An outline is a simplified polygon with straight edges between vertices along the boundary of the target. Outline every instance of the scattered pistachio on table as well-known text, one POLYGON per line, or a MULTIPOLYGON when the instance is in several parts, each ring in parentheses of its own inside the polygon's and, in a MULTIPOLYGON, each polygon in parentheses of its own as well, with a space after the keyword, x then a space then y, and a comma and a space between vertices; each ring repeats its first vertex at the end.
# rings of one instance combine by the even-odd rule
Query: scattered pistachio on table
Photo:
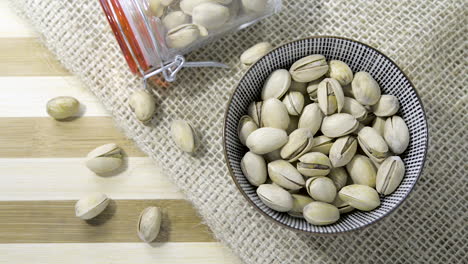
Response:
POLYGON ((160 208, 156 207, 146 207, 142 212, 139 217, 137 225, 137 233, 140 239, 147 243, 149 243, 155 240, 159 233, 162 220, 162 214, 160 208))
POLYGON ((183 120, 174 120, 171 125, 171 132, 172 138, 175 144, 183 151, 189 153, 194 153, 197 148, 199 144, 198 137, 196 132, 193 128, 187 121, 183 120))
POLYGON ((109 204, 110 200, 105 194, 101 193, 91 193, 84 197, 79 200, 75 205, 75 215, 80 218, 84 220, 88 220, 94 218, 105 210, 109 204))
POLYGON ((129 103, 130 107, 134 112, 138 120, 144 123, 148 122, 152 119, 154 114, 156 110, 156 103, 152 95, 146 91, 142 90, 138 90, 133 93, 130 98, 129 103))
POLYGON ((250 66, 251 65, 267 54, 267 53, 273 49, 273 46, 268 42, 260 42, 251 47, 243 52, 240 58, 241 63, 246 67, 250 66))
POLYGON ((57 120, 61 120, 69 118, 77 115, 79 111, 80 107, 80 104, 78 100, 72 97, 68 96, 59 96, 61 97, 56 97, 52 99, 47 102, 47 113, 52 117, 57 120))
POLYGON ((122 151, 120 147, 114 143, 110 143, 98 147, 90 152, 88 154, 86 158, 86 166, 92 171, 97 174, 102 174, 111 172, 116 170, 121 167, 123 162, 122 151))

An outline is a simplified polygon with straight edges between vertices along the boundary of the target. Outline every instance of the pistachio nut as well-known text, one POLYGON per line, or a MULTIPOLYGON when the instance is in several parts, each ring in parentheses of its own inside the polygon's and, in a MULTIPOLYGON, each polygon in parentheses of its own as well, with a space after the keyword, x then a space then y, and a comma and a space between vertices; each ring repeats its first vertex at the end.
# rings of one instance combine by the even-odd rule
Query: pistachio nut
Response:
POLYGON ((279 100, 275 98, 271 98, 264 101, 262 106, 261 115, 261 122, 263 127, 270 127, 277 128, 285 130, 288 128, 290 122, 289 117, 288 111, 285 105, 279 100))
POLYGON ((174 48, 178 49, 183 48, 196 41, 201 35, 200 26, 193 24, 182 24, 168 31, 166 39, 167 44, 170 48, 174 48))
POLYGON ((286 131, 288 135, 290 134, 297 129, 298 129, 299 116, 289 116, 290 120, 288 127, 286 130, 286 131))
POLYGON ((247 138, 254 130, 258 129, 258 125, 254 122, 253 118, 247 115, 245 115, 240 118, 238 126, 238 136, 240 141, 244 146, 246 143, 247 138))
POLYGON ((366 126, 370 124, 374 121, 376 117, 374 113, 372 112, 367 112, 367 115, 361 122, 362 125, 366 126))
POLYGON ((198 138, 196 133, 192 126, 188 122, 184 120, 174 120, 171 125, 171 130, 172 138, 175 144, 183 151, 189 153, 194 153, 199 144, 198 138))
POLYGON ((289 71, 293 79, 298 82, 310 82, 317 79, 321 77, 327 73, 329 68, 325 58, 323 55, 320 55, 312 55, 302 58, 294 63, 291 67, 289 71))
POLYGON ((79 200, 75 205, 75 215, 80 218, 84 220, 88 220, 94 218, 105 210, 109 204, 110 200, 105 194, 101 193, 91 193, 84 197, 79 200))
POLYGON ((347 185, 348 178, 348 174, 344 168, 340 167, 336 168, 333 168, 330 172, 328 176, 334 183, 338 191, 343 187, 347 185))
POLYGON ((265 160, 262 156, 255 154, 251 152, 247 152, 244 156, 241 161, 241 169, 244 175, 249 182, 254 186, 258 186, 265 183, 267 178, 267 168, 265 160))
POLYGON ((80 104, 78 100, 72 97, 66 96, 59 96, 61 97, 56 97, 48 101, 46 106, 47 112, 50 116, 57 120, 61 120, 69 118, 75 116, 79 113, 80 108, 80 104))
POLYGON ((349 203, 342 200, 339 196, 340 195, 336 195, 336 197, 332 204, 333 205, 339 209, 340 214, 344 214, 353 211, 354 209, 353 207, 349 205, 349 203))
POLYGON ((322 132, 325 136, 333 138, 340 137, 347 135, 355 131, 359 127, 359 123, 356 118, 349 114, 345 113, 339 113, 324 117, 321 127, 322 132))
POLYGON ((256 44, 243 52, 240 58, 241 63, 245 66, 249 66, 253 64, 268 53, 270 51, 274 48, 273 47, 269 42, 262 42, 256 44))
POLYGON ((384 138, 388 145, 391 150, 396 154, 402 154, 407 148, 409 144, 410 137, 408 128, 405 122, 401 117, 397 116, 393 116, 386 119, 384 133, 384 138))
POLYGON ((114 171, 120 167, 123 163, 121 150, 119 146, 113 143, 103 145, 89 152, 86 158, 86 166, 92 171, 97 174, 102 174, 114 171))
POLYGON ((384 132, 386 119, 385 117, 376 117, 372 123, 372 128, 374 128, 382 137, 384 136, 384 132))
POLYGON ((309 97, 312 102, 318 102, 318 89, 319 85, 322 81, 324 79, 320 78, 319 79, 312 81, 307 85, 307 93, 309 97))
POLYGON ((387 117, 396 114, 399 109, 400 105, 397 97, 393 95, 383 94, 377 104, 376 104, 372 106, 372 110, 376 116, 383 117, 387 117))
POLYGON ((353 93, 351 84, 347 84, 349 85, 342 85, 342 89, 345 96, 347 97, 354 98, 354 94, 353 93))
POLYGON ((325 154, 317 152, 311 152, 306 154, 305 154, 299 158, 299 162, 297 164, 297 168, 300 173, 306 176, 312 177, 313 176, 325 176, 330 173, 331 168, 331 164, 329 158, 325 154))
POLYGON ((192 16, 193 10, 195 7, 203 3, 216 3, 224 5, 227 5, 231 3, 233 1, 231 0, 181 0, 179 6, 180 4, 180 9, 186 14, 192 16))
POLYGON ((168 31, 181 25, 190 23, 190 17, 183 12, 181 11, 175 11, 168 13, 162 20, 162 22, 167 31, 168 31))
POLYGON ((344 104, 344 95, 341 86, 337 80, 330 78, 326 78, 318 85, 317 94, 318 103, 322 111, 326 115, 330 115, 336 112, 341 112, 344 104))
POLYGON ((379 84, 375 80, 369 73, 365 72, 356 73, 352 82, 352 89, 354 97, 357 101, 363 105, 372 105, 376 104, 379 100, 381 96, 381 92, 379 84))
POLYGON ((376 208, 380 205, 380 199, 378 194, 376 190, 368 186, 364 185, 357 184, 353 184, 344 187, 340 190, 338 194, 341 199, 346 202, 351 206, 359 210, 366 211, 370 211, 376 208))
POLYGON ((349 66, 345 63, 341 61, 337 60, 331 60, 329 63, 329 70, 327 75, 331 78, 332 78, 338 81, 342 86, 350 84, 353 79, 353 73, 349 66))
POLYGON ((350 162, 346 166, 347 172, 348 170, 349 175, 355 184, 366 185, 374 188, 376 185, 376 170, 370 159, 368 157, 358 154, 356 154, 350 162))
POLYGON ((303 218, 303 208, 310 203, 313 202, 313 199, 308 196, 299 194, 292 194, 293 202, 293 208, 287 213, 290 215, 294 217, 303 218))
POLYGON ((270 162, 267 167, 268 167, 268 174, 271 180, 276 184, 286 189, 291 190, 299 190, 304 186, 305 182, 302 175, 298 172, 296 168, 288 162, 284 160, 275 160, 277 161, 270 162))
POLYGON ((293 207, 293 200, 292 196, 289 192, 274 184, 262 184, 256 190, 257 194, 262 202, 268 207, 276 211, 281 212, 286 212, 290 211, 293 207))
POLYGON ((405 168, 404 164, 402 160, 399 156, 390 156, 383 162, 377 172, 376 187, 377 192, 384 195, 388 195, 392 193, 397 189, 401 182, 404 176, 405 172, 405 168))
POLYGON ((336 187, 334 183, 330 178, 326 177, 313 177, 306 180, 305 187, 308 193, 314 200, 319 201, 330 203, 334 201, 335 197, 336 197, 337 191, 336 187))
POLYGON ((245 10, 253 12, 262 12, 266 10, 268 6, 268 0, 242 0, 242 4, 245 10))
POLYGON ((149 243, 155 240, 159 233, 162 219, 162 214, 160 208, 156 207, 147 207, 140 214, 137 226, 137 233, 140 239, 147 243, 149 243))
POLYGON ((321 124, 322 124, 323 114, 320 109, 318 105, 319 104, 314 103, 306 106, 303 110, 301 115, 299 119, 298 128, 309 128, 311 131, 314 136, 320 128, 321 124))
POLYGON ((192 11, 192 21, 194 24, 201 25, 208 29, 215 29, 220 27, 224 25, 228 21, 230 17, 229 8, 220 4, 215 3, 211 2, 206 2, 195 6, 192 11))
POLYGON ((380 163, 388 157, 389 149, 387 144, 384 139, 374 128, 370 127, 364 127, 359 131, 358 136, 358 141, 361 148, 366 154, 370 158, 378 163, 380 163))
POLYGON ((290 86, 291 82, 291 77, 288 71, 284 69, 279 69, 270 74, 270 75, 264 84, 261 94, 262 100, 266 100, 270 98, 274 98, 279 99, 287 92, 290 86))
POLYGON ((288 137, 285 131, 280 129, 268 127, 264 127, 256 130, 251 133, 248 137, 246 143, 247 146, 253 153, 261 155, 271 152, 280 148, 287 143, 288 137))
POLYGON ((164 13, 165 6, 162 5, 161 0, 149 0, 149 7, 151 11, 152 14, 157 17, 161 17, 164 13))
POLYGON ((305 206, 303 210, 303 215, 307 222, 314 225, 327 225, 332 224, 338 221, 340 216, 339 210, 333 205, 324 202, 314 201, 305 206))
POLYGON ((286 94, 283 100, 283 103, 286 107, 290 115, 297 116, 301 114, 304 106, 304 97, 302 93, 293 91, 286 94))
POLYGON ((143 90, 137 90, 130 96, 129 103, 130 107, 134 112, 138 120, 144 123, 149 122, 153 117, 155 113, 156 109, 156 104, 155 100, 152 95, 147 92, 143 90))
POLYGON ((254 121, 257 125, 257 126, 261 126, 262 122, 261 117, 262 108, 263 104, 263 101, 259 101, 261 102, 253 102, 249 105, 248 110, 248 115, 251 116, 254 121))
POLYGON ((353 115, 358 121, 362 121, 366 119, 367 117, 367 113, 368 113, 365 107, 361 105, 358 101, 352 98, 348 97, 344 97, 344 102, 342 110, 343 113, 347 113, 353 115))
POLYGON ((293 80, 292 79, 291 84, 289 90, 290 91, 296 91, 301 93, 305 96, 307 93, 307 85, 309 84, 302 82, 297 82, 293 80))
POLYGON ((325 136, 318 136, 313 139, 311 149, 310 147, 310 152, 318 152, 328 155, 333 144, 333 139, 330 138, 325 136))
POLYGON ((283 146, 280 153, 282 158, 289 161, 289 162, 293 162, 297 160, 301 156, 310 150, 311 145, 312 147, 313 136, 309 128, 301 128, 294 131, 289 135, 289 139, 287 143, 283 146))
POLYGON ((333 167, 342 167, 349 163, 356 153, 358 143, 355 137, 351 136, 346 136, 337 139, 333 144, 330 150, 329 158, 333 167))
POLYGON ((161 4, 164 6, 168 6, 172 4, 174 0, 161 0, 161 4))
POLYGON ((281 149, 277 149, 273 151, 265 154, 263 156, 267 162, 271 162, 273 161, 282 159, 281 154, 280 156, 281 149))

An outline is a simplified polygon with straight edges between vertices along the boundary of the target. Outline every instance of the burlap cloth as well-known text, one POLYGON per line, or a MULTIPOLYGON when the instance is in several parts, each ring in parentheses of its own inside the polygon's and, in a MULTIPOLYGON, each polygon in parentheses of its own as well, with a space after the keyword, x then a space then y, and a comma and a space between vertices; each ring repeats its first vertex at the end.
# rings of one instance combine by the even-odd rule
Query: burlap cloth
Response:
POLYGON ((464 0, 420 1, 361 1, 285 0, 283 12, 243 31, 228 36, 189 56, 189 61, 210 59, 228 63, 230 70, 208 69, 187 69, 179 74, 178 81, 169 88, 152 87, 158 106, 158 114, 150 126, 141 125, 135 118, 128 105, 128 97, 133 90, 141 88, 141 80, 130 73, 97 0, 24 0, 14 4, 41 34, 46 45, 69 70, 80 78, 96 95, 111 113, 117 124, 146 153, 163 167, 166 173, 186 195, 212 230, 216 238, 226 244, 247 263, 467 263, 467 164, 467 75, 467 6, 464 0), (243 72, 239 65, 239 56, 243 50, 257 42, 268 40, 276 45, 292 40, 313 35, 338 35, 368 43, 388 55, 406 72, 418 91, 426 108, 430 129, 430 150, 424 173, 411 195, 401 207, 383 220, 359 232, 336 236, 317 236, 293 232, 271 222, 252 208, 237 189, 228 173, 223 154, 222 141, 223 116, 228 99, 243 72), (179 118, 189 120, 202 135, 202 147, 195 158, 180 152, 174 145, 169 136, 170 121, 179 118))

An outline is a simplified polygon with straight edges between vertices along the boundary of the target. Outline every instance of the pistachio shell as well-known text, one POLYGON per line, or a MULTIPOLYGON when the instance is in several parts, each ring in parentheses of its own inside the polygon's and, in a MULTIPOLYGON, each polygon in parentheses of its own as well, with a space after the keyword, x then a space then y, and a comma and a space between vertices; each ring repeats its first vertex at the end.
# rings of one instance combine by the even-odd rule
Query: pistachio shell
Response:
POLYGON ((305 184, 306 189, 309 194, 314 200, 319 201, 330 203, 334 201, 337 193, 336 187, 334 183, 330 178, 326 177, 312 177, 307 180, 305 184))
POLYGON ((271 98, 264 101, 261 112, 261 122, 263 127, 269 127, 278 128, 284 130, 288 129, 289 123, 289 116, 288 111, 285 105, 279 100, 275 98, 271 98))
POLYGON ((300 116, 289 116, 290 121, 287 129, 286 130, 286 131, 288 135, 290 134, 297 129, 298 129, 299 117, 300 116))
POLYGON ((285 95, 285 96, 283 100, 283 103, 286 107, 290 115, 296 116, 301 114, 304 106, 304 96, 299 92, 290 92, 285 95))
POLYGON ((376 116, 382 117, 386 117, 394 115, 399 109, 400 105, 397 97, 393 95, 390 95, 386 94, 381 96, 379 101, 374 105, 372 106, 372 110, 376 116))
POLYGON ((303 215, 307 222, 314 225, 327 225, 332 224, 338 221, 340 216, 339 210, 334 206, 330 204, 322 202, 314 201, 305 206, 303 210, 303 215))
POLYGON ((297 168, 300 173, 306 176, 324 176, 330 173, 331 168, 331 164, 329 158, 325 154, 317 152, 310 152, 300 157, 299 160, 300 162, 297 163, 297 168))
POLYGON ((198 25, 192 24, 184 24, 171 29, 167 34, 166 40, 168 47, 178 49, 183 48, 196 41, 201 35, 200 29, 198 25))
POLYGON ((291 82, 291 77, 288 71, 284 69, 280 69, 275 71, 269 76, 264 85, 262 90, 261 95, 262 100, 266 100, 272 98, 280 99, 288 90, 290 86, 291 82))
POLYGON ((165 6, 167 6, 171 5, 174 1, 175 0, 161 0, 161 4, 165 6))
POLYGON ((366 185, 372 187, 376 187, 376 170, 370 159, 368 157, 358 154, 356 154, 350 162, 345 166, 351 178, 355 184, 366 185))
POLYGON ((293 162, 297 160, 301 156, 305 153, 309 151, 313 140, 313 136, 311 132, 308 128, 302 128, 294 131, 289 135, 289 139, 287 143, 283 146, 280 153, 282 158, 289 161, 289 162, 293 162))
POLYGON ((267 176, 267 168, 266 163, 263 157, 259 155, 255 154, 251 152, 247 152, 244 156, 241 161, 241 169, 244 175, 249 182, 254 186, 258 186, 266 182, 267 176))
POLYGON ((346 113, 338 113, 328 116, 324 117, 321 128, 322 133, 326 136, 331 138, 340 137, 347 135, 351 133, 357 129, 360 123, 351 115, 346 113))
POLYGON ((353 184, 354 185, 349 185, 342 188, 338 193, 340 198, 341 199, 346 202, 351 206, 359 210, 366 211, 370 211, 376 208, 380 205, 380 199, 378 194, 376 190, 370 187, 365 185, 353 184))
POLYGON ((181 11, 175 11, 168 13, 162 20, 162 22, 167 31, 168 31, 181 25, 190 23, 190 17, 183 12, 181 11))
POLYGON ((321 136, 314 138, 312 141, 312 145, 310 149, 310 152, 318 152, 328 155, 333 144, 333 139, 330 138, 325 136, 321 136))
POLYGON ((340 214, 344 214, 350 212, 354 210, 354 208, 340 198, 338 194, 332 204, 333 205, 337 207, 340 213, 340 214))
POLYGON ((242 4, 245 10, 255 12, 262 12, 266 10, 268 6, 268 0, 242 0, 242 4))
POLYGON ((358 143, 355 137, 350 136, 347 136, 339 138, 335 141, 331 147, 329 157, 333 167, 341 167, 346 165, 353 158, 356 153, 358 143))
POLYGON ((246 66, 250 66, 251 65, 267 54, 267 53, 273 49, 273 46, 268 42, 262 42, 256 44, 243 52, 240 58, 241 63, 246 66))
POLYGON ((377 172, 376 189, 378 192, 384 195, 388 195, 392 193, 397 189, 401 182, 404 176, 405 172, 405 167, 403 162, 399 156, 391 156, 386 159, 381 165, 377 172))
POLYGON ((314 102, 318 102, 318 89, 319 85, 322 81, 324 79, 320 78, 319 79, 312 81, 308 84, 307 89, 307 93, 309 96, 310 100, 314 102))
POLYGON ((291 194, 285 190, 278 186, 273 184, 261 184, 257 189, 257 194, 264 204, 270 208, 276 211, 281 212, 286 212, 290 211, 293 207, 293 200, 291 194))
POLYGON ((215 29, 221 27, 228 21, 230 17, 230 13, 229 8, 217 3, 211 2, 206 2, 195 6, 192 11, 192 20, 194 24, 201 25, 208 29, 215 29))
POLYGON ((244 146, 246 143, 247 137, 254 131, 259 128, 255 122, 254 122, 253 118, 247 115, 245 115, 240 118, 238 126, 238 135, 239 139, 244 146))
POLYGON ((86 220, 91 219, 95 217, 104 211, 109 204, 110 200, 105 194, 101 193, 92 193, 80 199, 75 205, 75 212, 76 216, 82 219, 86 220))
POLYGON ((149 7, 151 11, 152 14, 157 17, 161 17, 164 13, 164 8, 166 8, 162 5, 161 0, 149 0, 149 7))
POLYGON ((195 131, 191 125, 187 122, 183 120, 174 120, 171 125, 171 130, 172 138, 175 144, 183 151, 189 153, 194 153, 199 144, 198 139, 195 131))
POLYGON ((346 85, 350 84, 353 79, 353 73, 349 66, 345 63, 341 61, 337 60, 331 60, 329 63, 329 69, 328 76, 336 80, 342 85, 346 85))
POLYGON ((384 136, 385 125, 386 119, 385 117, 376 117, 373 122, 372 124, 372 128, 373 128, 380 134, 378 135, 384 136))
POLYGON ((225 5, 231 4, 232 0, 181 0, 180 3, 180 9, 186 14, 191 16, 194 8, 199 5, 203 3, 217 3, 225 5))
POLYGON ((52 117, 57 120, 61 120, 69 118, 77 115, 79 111, 80 107, 80 104, 78 100, 72 97, 66 96, 59 96, 61 97, 56 97, 52 99, 47 102, 47 113, 52 117))
POLYGON ((352 89, 355 99, 360 103, 364 105, 372 105, 376 104, 379 100, 381 96, 381 92, 380 87, 378 84, 370 74, 366 72, 359 72, 356 73, 352 82, 352 89))
POLYGON ((317 97, 319 105, 322 111, 326 115, 330 115, 336 112, 341 112, 344 102, 344 95, 341 86, 337 80, 330 78, 325 78, 318 86, 317 93, 317 97))
POLYGON ((147 92, 143 90, 138 90, 133 93, 130 98, 129 103, 130 107, 134 112, 138 120, 145 123, 151 120, 156 110, 156 103, 152 95, 147 92))
POLYGON ((306 106, 303 110, 299 120, 298 127, 299 128, 309 128, 311 131, 314 136, 320 128, 321 124, 322 124, 323 114, 320 109, 318 105, 319 104, 314 103, 306 106))
POLYGON ((268 174, 271 180, 276 184, 286 189, 293 190, 299 190, 304 186, 305 182, 302 175, 297 171, 295 167, 288 162, 284 160, 276 160, 268 164, 268 174))
POLYGON ((261 102, 253 102, 249 105, 248 110, 248 115, 251 116, 255 123, 259 126, 262 124, 261 115, 263 105, 263 101, 259 101, 261 102))
POLYGON ((396 154, 402 154, 407 148, 409 144, 410 137, 408 128, 405 122, 401 117, 398 116, 388 117, 385 123, 384 134, 384 138, 391 150, 396 154))
POLYGON ((293 208, 287 213, 290 215, 294 217, 303 218, 303 208, 310 203, 313 202, 313 199, 308 196, 299 194, 292 194, 293 202, 293 208))
POLYGON ((114 171, 120 167, 123 163, 122 159, 122 155, 120 147, 114 143, 104 145, 100 146, 88 153, 86 160, 86 165, 89 169, 97 174, 102 174, 114 171))
POLYGON ((382 136, 376 130, 371 127, 364 127, 359 131, 358 136, 358 141, 361 148, 366 154, 370 158, 376 162, 379 163, 383 162, 389 153, 389 149, 387 144, 382 136))
POLYGON ((324 56, 322 55, 310 55, 299 60, 294 63, 291 67, 289 71, 293 79, 298 82, 309 82, 317 79, 325 75, 328 71, 328 65, 324 56))
POLYGON ((251 133, 248 137, 246 143, 247 146, 253 153, 262 155, 273 151, 281 148, 288 141, 288 137, 285 131, 277 128, 263 127, 265 128, 260 128, 251 133))
POLYGON ((342 110, 343 113, 347 113, 353 115, 358 121, 362 121, 366 119, 367 117, 367 111, 365 107, 361 105, 358 101, 352 98, 348 97, 344 97, 344 104, 342 110))
POLYGON ((160 208, 156 207, 146 207, 140 215, 137 226, 137 231, 139 238, 145 242, 149 243, 155 240, 159 233, 162 220, 162 216, 160 208))
POLYGON ((348 174, 344 168, 340 167, 338 168, 333 168, 328 176, 334 183, 338 191, 343 187, 347 185, 348 178, 348 174))

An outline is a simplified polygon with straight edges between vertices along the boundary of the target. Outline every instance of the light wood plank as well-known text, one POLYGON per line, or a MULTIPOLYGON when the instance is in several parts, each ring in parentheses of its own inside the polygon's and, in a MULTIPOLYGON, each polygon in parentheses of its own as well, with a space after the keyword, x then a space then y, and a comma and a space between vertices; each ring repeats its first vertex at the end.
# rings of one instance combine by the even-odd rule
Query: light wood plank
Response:
POLYGON ((3 177, 0 186, 0 201, 25 200, 73 200, 78 199, 87 193, 97 191, 105 193, 114 199, 184 199, 185 197, 154 162, 148 158, 128 158, 124 169, 114 175, 105 177, 95 175, 84 164, 84 158, 58 158, 46 159, 35 158, 31 159, 0 159, 0 173, 3 177))
POLYGON ((30 37, 36 37, 37 33, 21 18, 20 18, 10 6, 7 0, 0 0, 0 38, 7 38, 30 37))
POLYGON ((150 245, 142 243, 108 243, 86 244, 0 244, 0 263, 30 264, 37 263, 60 264, 101 264, 105 263, 120 264, 127 264, 131 263, 142 264, 240 264, 241 262, 232 252, 219 243, 154 243, 150 245))
POLYGON ((44 158, 55 157, 59 158, 70 157, 84 157, 90 151, 96 147, 107 143, 114 142, 121 146, 127 155, 131 157, 146 157, 134 144, 115 128, 113 121, 110 117, 83 117, 67 122, 60 122, 50 118, 0 118, 0 158, 44 158))
POLYGON ((81 114, 87 116, 109 116, 109 114, 93 94, 75 77, 0 77, 0 90, 2 101, 0 105, 0 117, 47 117, 46 106, 47 102, 52 98, 59 96, 72 96, 78 99, 81 103, 82 109, 81 114))
POLYGON ((56 59, 54 55, 35 38, 0 38, 0 76, 69 76, 70 74, 56 59))
POLYGON ((160 234, 155 242, 211 242, 215 241, 208 227, 201 223, 201 220, 189 202, 184 200, 113 200, 108 208, 100 215, 92 220, 84 221, 74 216, 74 206, 77 201, 16 201, 0 202, 0 243, 86 243, 109 242, 136 242, 140 241, 136 233, 136 226, 139 215, 143 209, 149 206, 157 206, 163 209, 163 219, 160 234))

